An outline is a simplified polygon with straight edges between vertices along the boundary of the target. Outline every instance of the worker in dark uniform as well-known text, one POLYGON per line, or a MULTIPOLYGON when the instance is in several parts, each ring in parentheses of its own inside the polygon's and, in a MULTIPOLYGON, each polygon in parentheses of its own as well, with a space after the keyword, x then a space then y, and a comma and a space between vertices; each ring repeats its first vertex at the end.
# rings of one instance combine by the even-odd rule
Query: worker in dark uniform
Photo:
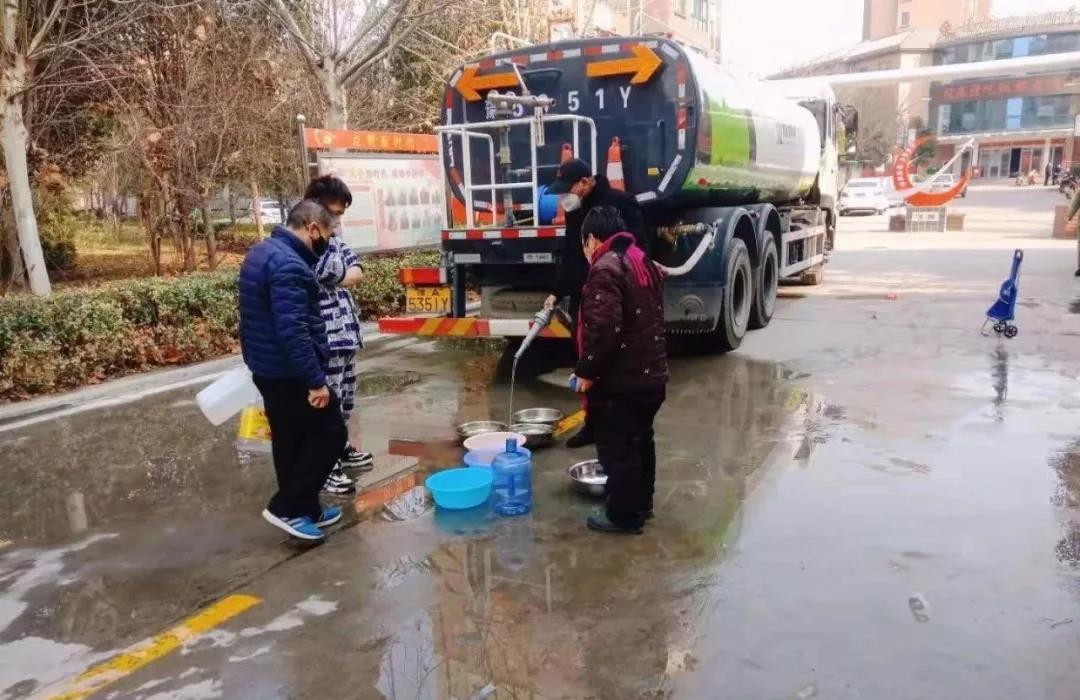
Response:
MULTIPOLYGON (((615 208, 626 225, 626 230, 634 235, 638 246, 648 254, 650 250, 642 214, 637 201, 632 195, 613 188, 605 176, 594 175, 590 167, 582 160, 574 158, 560 165, 554 181, 546 191, 560 196, 560 203, 565 213, 565 229, 564 246, 559 260, 557 281, 545 304, 545 308, 552 309, 562 299, 566 299, 569 316, 577 324, 582 291, 589 269, 581 244, 581 226, 586 216, 593 208, 605 206, 615 208)), ((592 427, 586 414, 585 424, 581 431, 567 442, 569 448, 583 447, 595 443, 592 427)))

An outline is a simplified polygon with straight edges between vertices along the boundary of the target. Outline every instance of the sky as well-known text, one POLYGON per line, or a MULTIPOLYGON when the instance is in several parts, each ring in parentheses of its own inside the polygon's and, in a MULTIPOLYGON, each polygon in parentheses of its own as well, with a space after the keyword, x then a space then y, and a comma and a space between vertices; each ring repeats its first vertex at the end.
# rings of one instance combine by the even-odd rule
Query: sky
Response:
MULTIPOLYGON (((863 0, 721 0, 722 44, 724 59, 756 74, 764 75, 808 60, 831 51, 856 44, 861 40, 863 0)), ((1066 9, 1079 4, 1077 0, 992 0, 991 13, 996 17, 1066 9)))

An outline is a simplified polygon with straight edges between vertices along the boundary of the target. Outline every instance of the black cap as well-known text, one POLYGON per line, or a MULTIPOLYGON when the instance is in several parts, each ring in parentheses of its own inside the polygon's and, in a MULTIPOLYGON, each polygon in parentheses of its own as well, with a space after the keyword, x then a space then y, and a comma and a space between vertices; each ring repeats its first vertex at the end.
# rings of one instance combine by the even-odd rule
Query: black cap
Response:
POLYGON ((591 168, 581 159, 574 158, 566 161, 560 165, 556 172, 554 181, 547 188, 548 193, 557 195, 567 193, 574 184, 578 183, 581 179, 593 176, 591 168))

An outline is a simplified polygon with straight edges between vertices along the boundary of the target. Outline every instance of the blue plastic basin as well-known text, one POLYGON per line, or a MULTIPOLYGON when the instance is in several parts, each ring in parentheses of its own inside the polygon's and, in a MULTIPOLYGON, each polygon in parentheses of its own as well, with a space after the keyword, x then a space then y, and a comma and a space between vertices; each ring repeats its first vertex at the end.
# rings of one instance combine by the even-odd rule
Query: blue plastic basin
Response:
POLYGON ((487 501, 491 490, 493 478, 491 469, 466 467, 445 470, 429 476, 424 485, 430 490, 437 506, 449 509, 466 509, 475 507, 487 501))

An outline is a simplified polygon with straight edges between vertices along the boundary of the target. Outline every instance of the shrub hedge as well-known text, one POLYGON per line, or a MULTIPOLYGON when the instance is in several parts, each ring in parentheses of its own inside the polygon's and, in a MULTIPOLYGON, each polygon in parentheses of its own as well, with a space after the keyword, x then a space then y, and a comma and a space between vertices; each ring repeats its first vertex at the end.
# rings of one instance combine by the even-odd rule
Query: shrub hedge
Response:
MULTIPOLYGON (((235 270, 170 278, 150 278, 111 283, 97 287, 58 292, 48 297, 16 296, 0 298, 0 401, 8 401, 98 382, 107 378, 160 366, 194 362, 238 351, 238 314, 235 270)), ((397 269, 404 265, 435 265, 439 254, 431 251, 365 259, 365 281, 353 292, 364 319, 401 312, 405 292, 397 279, 397 269)))

